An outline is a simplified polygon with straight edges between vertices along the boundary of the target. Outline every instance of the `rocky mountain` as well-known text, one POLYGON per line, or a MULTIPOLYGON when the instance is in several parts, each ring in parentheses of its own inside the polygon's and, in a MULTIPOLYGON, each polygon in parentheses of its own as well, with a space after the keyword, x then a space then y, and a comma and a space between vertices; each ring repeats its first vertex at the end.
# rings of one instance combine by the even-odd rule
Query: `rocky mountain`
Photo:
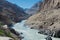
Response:
POLYGON ((55 37, 59 37, 60 39, 60 0, 44 0, 40 5, 40 11, 34 15, 33 15, 29 18, 27 20, 25 25, 29 25, 27 26, 31 27, 32 30, 33 28, 36 29, 41 30, 37 33, 41 33, 46 35, 50 35, 55 37))
POLYGON ((23 8, 20 7, 15 4, 13 4, 5 0, 0 0, 0 21, 4 23, 4 24, 8 24, 8 25, 12 23, 10 22, 18 22, 24 19, 26 19, 28 14, 25 13, 23 9, 23 8))

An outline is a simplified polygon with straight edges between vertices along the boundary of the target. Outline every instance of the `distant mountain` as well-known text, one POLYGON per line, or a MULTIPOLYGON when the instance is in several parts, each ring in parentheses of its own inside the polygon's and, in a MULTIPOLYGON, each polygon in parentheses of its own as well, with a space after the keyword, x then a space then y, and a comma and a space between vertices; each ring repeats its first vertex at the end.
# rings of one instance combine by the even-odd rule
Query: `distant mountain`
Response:
POLYGON ((20 7, 7 1, 5 0, 0 0, 0 21, 4 22, 6 24, 10 24, 12 22, 10 21, 17 22, 18 22, 24 19, 26 19, 28 14, 25 13, 23 9, 23 8, 20 7))
POLYGON ((42 2, 40 1, 38 2, 31 7, 31 8, 26 10, 26 14, 27 13, 31 15, 35 14, 40 11, 40 6, 42 2))

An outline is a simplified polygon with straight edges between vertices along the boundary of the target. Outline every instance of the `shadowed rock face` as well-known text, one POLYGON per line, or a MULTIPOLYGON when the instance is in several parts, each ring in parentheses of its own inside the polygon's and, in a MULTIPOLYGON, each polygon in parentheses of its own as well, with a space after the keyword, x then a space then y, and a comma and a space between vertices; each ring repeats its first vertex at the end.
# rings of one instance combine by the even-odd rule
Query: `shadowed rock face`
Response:
POLYGON ((32 15, 31 17, 27 19, 27 21, 26 21, 26 25, 28 25, 29 27, 32 27, 32 28, 39 29, 40 30, 40 32, 43 32, 43 34, 46 34, 47 33, 51 35, 52 34, 52 36, 55 36, 55 37, 60 37, 60 34, 59 34, 60 32, 59 30, 60 30, 60 0, 44 0, 44 2, 42 2, 41 6, 40 6, 40 12, 38 14, 32 15), (48 30, 50 30, 48 31, 48 30), (54 35, 53 34, 54 34, 54 35), (58 35, 57 35, 58 34, 58 35), (59 35, 59 36, 58 35, 59 35))
MULTIPOLYGON (((13 22, 18 22, 21 21, 21 20, 26 19, 27 14, 24 12, 24 10, 20 7, 5 0, 0 0, 0 14, 1 15, 0 18, 3 16, 3 19, 6 19, 6 20, 3 20, 6 24, 8 24, 8 22, 14 21, 13 22), (11 21, 7 21, 7 19, 11 21), (6 23, 5 21, 7 21, 6 23)), ((1 19, 0 20, 1 20, 1 19)))

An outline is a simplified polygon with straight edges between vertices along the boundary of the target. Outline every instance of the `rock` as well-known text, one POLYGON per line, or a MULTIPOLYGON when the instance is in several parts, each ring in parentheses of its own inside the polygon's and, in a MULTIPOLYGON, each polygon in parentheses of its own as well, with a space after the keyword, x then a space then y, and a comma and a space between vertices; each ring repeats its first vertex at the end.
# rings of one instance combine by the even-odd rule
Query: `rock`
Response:
POLYGON ((20 37, 22 39, 25 37, 20 37))
POLYGON ((9 27, 13 27, 13 23, 12 23, 7 26, 9 27))
POLYGON ((31 29, 34 29, 32 26, 31 29))
POLYGON ((10 31, 16 35, 19 36, 20 34, 12 28, 9 28, 10 31))
POLYGON ((6 25, 2 26, 3 28, 7 29, 8 27, 9 26, 6 25))
POLYGON ((12 38, 8 37, 4 37, 0 36, 0 40, 14 40, 12 38))
POLYGON ((55 37, 60 38, 60 30, 56 31, 56 32, 54 36, 55 37))
POLYGON ((24 34, 22 32, 19 34, 24 34))
POLYGON ((49 36, 45 38, 47 39, 45 40, 51 40, 53 39, 49 36))

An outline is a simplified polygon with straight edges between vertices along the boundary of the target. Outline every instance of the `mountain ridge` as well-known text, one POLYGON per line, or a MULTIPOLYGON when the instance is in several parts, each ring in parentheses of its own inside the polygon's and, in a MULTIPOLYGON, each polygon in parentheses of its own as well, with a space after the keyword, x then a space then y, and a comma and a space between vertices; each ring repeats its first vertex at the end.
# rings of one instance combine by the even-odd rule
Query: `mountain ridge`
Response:
MULTIPOLYGON (((0 15, 2 16, 6 16, 8 19, 9 20, 11 21, 9 22, 13 21, 14 22, 18 22, 22 20, 28 18, 24 16, 26 16, 29 15, 25 13, 23 9, 23 8, 20 7, 7 1, 5 0, 0 0, 0 15)), ((4 23, 9 24, 11 23, 7 23, 10 21, 8 21, 4 23)), ((7 20, 6 18, 5 21, 7 20)))

